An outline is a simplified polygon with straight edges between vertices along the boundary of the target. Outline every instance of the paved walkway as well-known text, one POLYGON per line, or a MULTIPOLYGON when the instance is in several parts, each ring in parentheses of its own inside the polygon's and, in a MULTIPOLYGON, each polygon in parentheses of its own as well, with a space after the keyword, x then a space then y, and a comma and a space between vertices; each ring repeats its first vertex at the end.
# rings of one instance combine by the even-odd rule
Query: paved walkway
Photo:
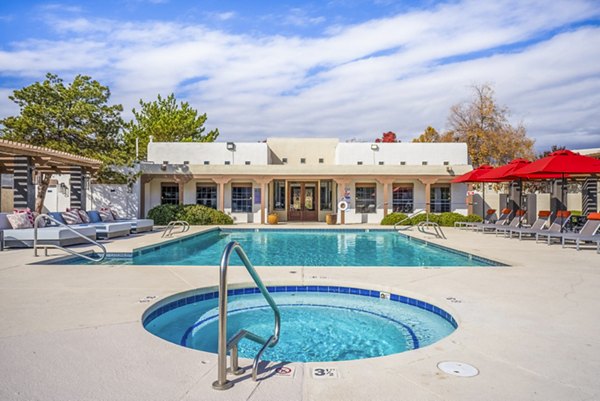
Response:
MULTIPOLYGON (((510 401, 523 400, 600 400, 600 318, 600 256, 590 249, 580 251, 452 229, 445 230, 449 239, 432 241, 505 262, 512 267, 490 268, 258 268, 266 283, 325 284, 345 284, 395 292, 431 302, 452 313, 459 322, 459 330, 434 345, 405 353, 367 360, 329 363, 289 364, 295 370, 292 377, 273 376, 256 384, 245 374, 230 391, 212 391, 211 384, 216 378, 216 355, 175 346, 144 331, 139 318, 153 301, 189 289, 218 285, 217 268, 211 267, 39 265, 31 250, 10 250, 0 253, 0 400, 54 400, 58 401, 111 400, 379 400, 510 401), (478 367, 480 375, 470 378, 453 377, 437 369, 439 361, 462 361, 478 367), (336 367, 341 377, 335 379, 312 379, 313 368, 336 367)), ((108 243, 109 251, 121 252, 160 241, 160 232, 142 236, 108 243)), ((231 268, 232 283, 249 283, 249 276, 240 268, 231 268)))

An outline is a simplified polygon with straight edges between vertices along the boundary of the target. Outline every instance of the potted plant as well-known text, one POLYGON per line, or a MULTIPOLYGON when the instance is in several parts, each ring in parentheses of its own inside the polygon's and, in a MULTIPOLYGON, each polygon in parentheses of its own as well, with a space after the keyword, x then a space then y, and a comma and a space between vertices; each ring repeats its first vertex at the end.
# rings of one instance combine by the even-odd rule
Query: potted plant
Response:
POLYGON ((328 213, 327 215, 326 213, 326 224, 330 225, 334 225, 337 224, 337 214, 332 213, 328 213))
POLYGON ((275 212, 271 212, 270 214, 269 212, 267 219, 267 223, 271 225, 275 225, 278 224, 278 216, 275 212))

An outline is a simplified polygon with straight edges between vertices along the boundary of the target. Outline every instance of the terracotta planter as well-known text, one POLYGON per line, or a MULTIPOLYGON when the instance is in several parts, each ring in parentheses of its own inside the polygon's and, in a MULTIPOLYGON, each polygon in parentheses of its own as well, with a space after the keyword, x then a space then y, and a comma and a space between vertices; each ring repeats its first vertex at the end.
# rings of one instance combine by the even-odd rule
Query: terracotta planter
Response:
POLYGON ((267 220, 268 224, 273 225, 279 224, 278 223, 278 215, 276 214, 269 214, 267 218, 267 220))
POLYGON ((337 222, 337 215, 335 214, 331 214, 331 213, 326 215, 326 224, 331 225, 335 225, 337 222))

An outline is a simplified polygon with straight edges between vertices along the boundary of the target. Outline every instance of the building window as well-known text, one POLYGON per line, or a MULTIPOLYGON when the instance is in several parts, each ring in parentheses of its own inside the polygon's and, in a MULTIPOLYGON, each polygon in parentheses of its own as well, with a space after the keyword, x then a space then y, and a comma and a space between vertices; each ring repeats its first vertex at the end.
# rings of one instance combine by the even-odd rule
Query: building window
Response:
POLYGON ((356 195, 355 197, 356 213, 376 213, 376 184, 356 184, 356 195))
POLYGON ((252 184, 232 184, 232 212, 247 213, 252 213, 252 184))
POLYGON ((450 212, 451 204, 451 193, 449 185, 440 185, 438 186, 432 186, 431 189, 430 204, 430 208, 431 212, 435 213, 450 212))
POLYGON ((394 184, 393 189, 392 204, 393 212, 412 213, 414 209, 413 198, 413 184, 394 184))
POLYGON ((283 164, 287 164, 288 160, 288 159, 284 157, 283 159, 282 157, 282 162, 283 164))
POLYGON ((174 183, 161 183, 161 205, 169 204, 173 204, 174 205, 179 204, 179 185, 174 183))
POLYGON ((217 210, 217 189, 216 185, 204 184, 198 184, 196 188, 196 204, 206 206, 217 210))
POLYGON ((449 161, 445 161, 444 160, 443 165, 448 166, 449 165, 449 161))
POLYGON ((332 180, 320 181, 320 210, 324 211, 327 210, 332 210, 332 180))
POLYGON ((301 164, 306 164, 306 159, 305 158, 301 158, 300 161, 301 164))
POLYGON ((324 163, 324 159, 323 158, 319 158, 318 160, 319 164, 323 164, 324 163))
POLYGON ((204 161, 204 165, 208 165, 211 163, 208 161, 204 161))
POLYGON ((231 162, 229 161, 225 161, 224 164, 226 165, 230 165, 231 162))
POLYGON ((406 165, 406 162, 405 161, 401 161, 400 164, 401 165, 406 165))
POLYGON ((245 161, 245 165, 249 165, 252 163, 249 161, 245 161))
POLYGON ((273 187, 274 197, 274 201, 273 205, 275 210, 285 210, 285 202, 286 188, 285 181, 280 180, 276 180, 273 187))
POLYGON ((361 165, 364 163, 361 161, 357 161, 357 165, 361 165))
POLYGON ((422 165, 428 165, 428 162, 426 161, 422 161, 422 165))
POLYGON ((378 164, 380 165, 384 165, 384 161, 379 161, 378 164))

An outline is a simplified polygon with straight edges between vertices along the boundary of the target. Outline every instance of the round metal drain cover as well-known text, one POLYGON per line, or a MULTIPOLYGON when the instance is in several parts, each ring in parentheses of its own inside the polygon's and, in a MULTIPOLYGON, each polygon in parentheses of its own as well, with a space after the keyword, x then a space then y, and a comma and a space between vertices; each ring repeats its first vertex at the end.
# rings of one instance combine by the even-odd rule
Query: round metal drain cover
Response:
POLYGON ((447 361, 445 362, 441 362, 437 365, 439 369, 448 374, 461 377, 471 377, 475 376, 479 374, 479 370, 475 367, 466 363, 451 361, 447 361))

